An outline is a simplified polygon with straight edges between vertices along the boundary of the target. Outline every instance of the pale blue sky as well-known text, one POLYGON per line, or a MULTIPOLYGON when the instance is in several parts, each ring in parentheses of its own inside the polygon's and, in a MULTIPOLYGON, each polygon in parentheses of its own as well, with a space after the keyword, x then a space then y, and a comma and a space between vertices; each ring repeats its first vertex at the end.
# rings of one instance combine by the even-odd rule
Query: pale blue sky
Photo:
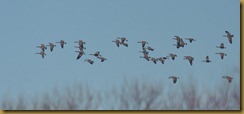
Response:
POLYGON ((41 93, 55 86, 62 86, 66 84, 71 84, 75 82, 83 82, 93 88, 102 90, 123 82, 124 77, 130 80, 139 79, 152 81, 157 81, 161 80, 165 85, 172 85, 172 81, 167 78, 172 75, 176 75, 181 78, 175 86, 180 86, 180 83, 188 83, 188 78, 192 75, 198 84, 207 85, 213 89, 217 83, 226 83, 228 82, 220 77, 223 75, 231 75, 234 77, 233 84, 239 83, 240 73, 234 72, 234 69, 240 69, 240 4, 239 0, 71 0, 0 0, 0 50, 1 54, 0 58, 0 94, 11 93, 17 94, 22 92, 29 94, 41 93), (164 65, 160 64, 154 64, 138 57, 143 55, 137 51, 141 51, 141 45, 135 42, 143 40, 148 41, 150 46, 155 48, 155 52, 150 52, 150 55, 156 57, 165 56, 169 53, 175 53, 179 56, 174 60, 166 60, 164 65), (42 43, 47 44, 50 42, 55 42, 62 39, 68 43, 63 50, 59 45, 55 47, 53 52, 46 50, 47 55, 44 59, 34 53, 41 51, 36 46, 42 43), (188 45, 183 48, 177 49, 173 45, 176 41, 171 39, 176 35, 183 37, 193 37, 198 40, 191 44, 187 41, 188 45), (86 55, 79 60, 76 60, 77 55, 74 41, 81 39, 86 42, 86 55), (117 48, 113 41, 116 37, 125 36, 129 41, 129 47, 127 48, 122 46, 117 48), (87 55, 96 51, 100 51, 108 60, 102 63, 94 57, 87 55), (233 44, 230 44, 224 36, 226 29, 234 35, 233 44), (192 67, 188 61, 182 60, 185 55, 196 57, 192 67), (222 51, 228 54, 223 60, 214 53, 222 51), (201 62, 207 54, 213 62, 208 64, 201 62), (222 42, 226 45, 227 49, 222 50, 214 48, 222 42), (96 62, 92 65, 82 61, 87 58, 93 59, 96 62))

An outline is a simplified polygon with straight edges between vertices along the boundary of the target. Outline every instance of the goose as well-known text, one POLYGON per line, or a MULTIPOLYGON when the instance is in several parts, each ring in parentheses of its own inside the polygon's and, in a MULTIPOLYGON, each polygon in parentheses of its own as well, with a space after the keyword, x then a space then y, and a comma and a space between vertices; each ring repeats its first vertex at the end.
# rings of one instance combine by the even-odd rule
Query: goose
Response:
POLYGON ((80 48, 81 46, 83 49, 84 44, 85 44, 87 43, 81 40, 77 40, 79 41, 74 41, 74 43, 78 43, 80 48))
POLYGON ((144 48, 149 50, 151 51, 155 51, 153 50, 155 49, 149 46, 146 47, 148 48, 144 48))
POLYGON ((100 54, 100 52, 98 51, 93 54, 88 54, 90 55, 94 55, 92 56, 98 57, 100 54))
POLYGON ((155 64, 157 63, 157 59, 152 57, 151 58, 150 60, 153 61, 154 65, 155 64))
POLYGON ((108 60, 100 55, 96 57, 102 61, 100 62, 104 62, 106 60, 108 60))
POLYGON ((184 56, 184 60, 188 59, 187 60, 189 61, 190 65, 192 65, 194 60, 195 59, 191 56, 184 56))
POLYGON ((169 58, 170 56, 172 60, 176 59, 174 58, 177 57, 177 55, 173 53, 169 53, 169 58))
POLYGON ((143 48, 143 51, 138 51, 140 52, 148 55, 149 54, 148 50, 147 52, 145 48, 143 48))
POLYGON ((78 51, 75 51, 79 53, 77 57, 77 61, 79 59, 84 55, 85 55, 84 51, 82 50, 78 51))
POLYGON ((140 56, 140 58, 144 58, 148 61, 149 61, 151 57, 150 57, 146 54, 144 52, 144 56, 140 56))
POLYGON ((192 43, 192 41, 196 41, 196 39, 192 38, 186 38, 184 39, 189 40, 190 43, 192 43))
POLYGON ((180 78, 175 76, 171 76, 167 78, 169 79, 173 79, 173 82, 174 84, 178 81, 176 80, 180 78))
POLYGON ((230 33, 231 32, 225 31, 226 35, 223 36, 226 37, 227 37, 229 42, 230 42, 231 45, 232 43, 232 38, 235 36, 230 33))
POLYGON ((119 47, 120 41, 117 39, 115 41, 111 41, 116 43, 114 44, 118 45, 116 46, 119 47))
POLYGON ((63 40, 61 40, 58 42, 55 43, 60 43, 62 49, 63 47, 64 49, 64 44, 65 44, 67 43, 63 40))
POLYGON ((50 51, 52 52, 54 47, 55 47, 57 46, 52 43, 48 43, 50 44, 46 46, 50 46, 50 51))
POLYGON ((202 60, 202 62, 210 63, 211 62, 209 58, 209 56, 206 56, 205 60, 202 60))
POLYGON ((46 48, 47 50, 47 47, 43 44, 39 44, 41 45, 36 47, 38 48, 42 48, 41 49, 44 53, 46 48))
POLYGON ((118 37, 116 38, 121 39, 120 45, 121 44, 125 43, 125 41, 129 41, 124 37, 119 38, 121 37, 118 37))
POLYGON ((233 78, 234 77, 228 76, 223 76, 221 77, 227 79, 229 83, 231 83, 233 78))
POLYGON ((83 61, 86 61, 91 64, 95 63, 94 62, 94 61, 90 59, 87 59, 83 61))
POLYGON ((172 39, 174 39, 178 42, 176 43, 179 43, 181 38, 178 36, 174 36, 176 37, 172 39))
POLYGON ((184 42, 182 38, 180 40, 180 46, 183 47, 185 47, 183 46, 188 44, 184 42))
POLYGON ((160 57, 156 59, 161 62, 163 65, 165 60, 167 60, 163 57, 160 57))
POLYGON ((214 54, 219 54, 222 60, 224 59, 225 58, 223 57, 228 55, 222 52, 218 52, 220 53, 216 53, 214 54))
POLYGON ((142 44, 142 48, 144 48, 146 44, 150 44, 148 42, 144 41, 139 41, 136 43, 141 43, 142 44))
POLYGON ((128 44, 126 43, 120 43, 123 45, 127 47, 128 47, 128 44))
POLYGON ((43 60, 45 55, 46 55, 44 51, 42 51, 38 53, 35 54, 40 54, 42 56, 43 60))
POLYGON ((225 49, 226 47, 225 48, 224 43, 221 43, 220 46, 216 46, 216 48, 225 49))

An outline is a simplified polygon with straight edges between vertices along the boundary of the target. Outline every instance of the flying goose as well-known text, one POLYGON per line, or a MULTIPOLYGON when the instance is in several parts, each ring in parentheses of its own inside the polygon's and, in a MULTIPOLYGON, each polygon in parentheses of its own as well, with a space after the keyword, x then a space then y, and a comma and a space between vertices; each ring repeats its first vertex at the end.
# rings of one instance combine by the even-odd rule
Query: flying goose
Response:
POLYGON ((120 45, 121 44, 125 43, 125 41, 129 41, 124 37, 119 38, 121 37, 118 37, 116 38, 121 39, 120 45))
POLYGON ((209 58, 209 56, 206 56, 205 60, 202 60, 202 62, 210 63, 211 62, 209 58))
POLYGON ((156 59, 161 62, 163 65, 164 63, 164 61, 168 58, 163 57, 160 57, 156 59))
POLYGON ((91 64, 95 63, 94 62, 94 61, 90 59, 87 59, 83 61, 86 61, 91 64))
POLYGON ((52 52, 54 47, 55 47, 57 46, 52 43, 48 43, 50 44, 46 46, 50 46, 50 51, 52 52))
POLYGON ((151 58, 150 60, 153 61, 154 65, 155 64, 157 63, 157 59, 152 57, 151 58))
POLYGON ((188 59, 187 60, 189 61, 190 65, 192 65, 194 60, 195 59, 191 56, 184 56, 184 60, 188 59))
POLYGON ((46 55, 44 51, 42 51, 38 53, 35 54, 40 54, 42 56, 43 60, 45 55, 46 55))
POLYGON ((94 55, 92 56, 98 57, 100 54, 100 52, 98 51, 93 54, 88 54, 90 55, 94 55))
POLYGON ((77 61, 79 59, 84 55, 85 55, 84 51, 82 50, 78 51, 75 51, 79 53, 77 57, 77 61))
POLYGON ((61 40, 58 42, 55 43, 60 43, 62 49, 63 47, 64 49, 64 44, 65 44, 67 43, 63 40, 61 40))
POLYGON ((84 41, 80 40, 76 41, 74 41, 74 43, 78 43, 79 45, 79 47, 83 48, 84 44, 86 44, 84 41))
POLYGON ((116 42, 114 43, 118 46, 116 47, 119 47, 120 41, 118 39, 114 39, 116 40, 111 42, 116 42))
POLYGON ((230 33, 231 32, 225 31, 226 35, 223 36, 226 37, 227 37, 229 42, 232 44, 232 38, 235 36, 230 33))
POLYGON ((41 49, 44 53, 46 48, 47 50, 47 47, 43 44, 39 44, 41 45, 36 47, 38 48, 42 48, 41 49))
POLYGON ((96 57, 102 61, 100 62, 104 62, 106 60, 108 60, 100 55, 96 57))
POLYGON ((228 55, 222 52, 218 52, 220 53, 216 53, 214 54, 219 54, 222 60, 224 59, 225 58, 223 57, 228 55))
POLYGON ((148 48, 144 48, 149 50, 151 51, 155 51, 153 50, 155 49, 149 46, 146 47, 148 48))
POLYGON ((221 77, 227 79, 229 83, 231 83, 233 78, 234 77, 228 76, 223 76, 221 77))
POLYGON ((175 76, 171 76, 167 78, 169 79, 173 79, 173 82, 174 84, 178 81, 176 80, 180 78, 175 76))
POLYGON ((128 44, 124 42, 125 43, 120 43, 123 45, 127 47, 128 47, 128 44))
POLYGON ((144 58, 148 61, 149 61, 151 57, 147 56, 149 55, 144 53, 144 56, 140 56, 140 58, 144 58))
POLYGON ((177 55, 173 53, 169 53, 169 58, 170 56, 172 60, 176 59, 174 58, 177 57, 177 55))
POLYGON ((225 49, 226 47, 225 48, 224 43, 221 43, 220 46, 216 46, 216 48, 225 49))
POLYGON ((141 43, 142 44, 142 48, 144 48, 146 44, 150 44, 148 42, 144 41, 139 41, 136 43, 141 43))
POLYGON ((191 44, 193 42, 191 41, 196 41, 196 39, 192 38, 185 38, 185 39, 190 41, 191 44))
POLYGON ((185 47, 183 46, 188 44, 184 42, 182 38, 180 40, 180 46, 183 47, 185 47))
POLYGON ((149 54, 148 50, 147 52, 145 48, 143 48, 143 51, 138 51, 140 52, 148 55, 149 54))

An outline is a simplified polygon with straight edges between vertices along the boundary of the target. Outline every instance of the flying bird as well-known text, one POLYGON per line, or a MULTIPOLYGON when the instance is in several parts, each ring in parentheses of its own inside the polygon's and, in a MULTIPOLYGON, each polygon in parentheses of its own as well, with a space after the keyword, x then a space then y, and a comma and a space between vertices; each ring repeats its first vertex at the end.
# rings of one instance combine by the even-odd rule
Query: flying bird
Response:
POLYGON ((216 53, 214 54, 219 54, 222 60, 224 59, 225 58, 223 57, 228 55, 222 52, 218 52, 220 53, 216 53))
POLYGON ((225 48, 224 43, 221 43, 220 46, 216 46, 216 48, 225 49, 226 47, 225 48))
POLYGON ((42 51, 38 53, 35 54, 40 54, 42 56, 43 60, 45 55, 46 55, 44 51, 42 51))
POLYGON ((89 54, 94 56, 97 57, 101 54, 100 53, 99 51, 98 51, 93 54, 89 54))
POLYGON ((113 43, 114 41, 117 46, 118 47, 119 47, 120 41, 117 39, 116 38, 113 42, 112 40, 113 43))
POLYGON ((75 52, 79 53, 77 57, 77 61, 79 59, 84 55, 85 55, 84 51, 82 50, 78 51, 75 52))
POLYGON ((50 51, 52 52, 54 47, 55 47, 57 46, 52 43, 49 43, 49 45, 46 45, 50 47, 50 51))
POLYGON ((196 41, 196 39, 192 38, 186 38, 184 39, 189 40, 190 44, 191 43, 194 41, 196 41))
POLYGON ((195 59, 191 56, 184 56, 184 60, 188 59, 187 60, 189 61, 190 65, 192 65, 194 60, 195 59))
POLYGON ((169 53, 169 58, 170 56, 172 60, 176 59, 174 58, 177 57, 177 55, 173 53, 169 53))
POLYGON ((96 57, 102 61, 100 62, 104 62, 106 60, 108 60, 100 55, 96 57))
POLYGON ((94 61, 90 59, 85 59, 87 60, 83 60, 91 64, 95 63, 94 62, 94 61))
POLYGON ((60 43, 62 49, 63 47, 64 49, 64 44, 65 44, 67 43, 63 40, 61 40, 58 42, 55 43, 60 43))
POLYGON ((141 43, 142 44, 142 48, 144 48, 146 44, 150 44, 148 42, 144 41, 139 41, 136 43, 141 43))
POLYGON ((228 76, 223 76, 221 77, 227 79, 229 83, 231 83, 233 78, 234 77, 228 76))
POLYGON ((41 45, 36 47, 39 48, 40 48, 44 53, 47 48, 44 44, 43 44, 39 44, 41 45))
POLYGON ((232 43, 232 38, 235 36, 230 33, 231 32, 225 31, 226 35, 223 36, 226 37, 227 37, 229 42, 230 42, 231 45, 232 43))
POLYGON ((202 60, 202 62, 210 63, 211 61, 209 58, 209 56, 206 56, 205 60, 202 60))
POLYGON ((175 76, 171 76, 167 78, 169 79, 173 79, 173 82, 174 84, 178 81, 176 80, 180 78, 175 76))

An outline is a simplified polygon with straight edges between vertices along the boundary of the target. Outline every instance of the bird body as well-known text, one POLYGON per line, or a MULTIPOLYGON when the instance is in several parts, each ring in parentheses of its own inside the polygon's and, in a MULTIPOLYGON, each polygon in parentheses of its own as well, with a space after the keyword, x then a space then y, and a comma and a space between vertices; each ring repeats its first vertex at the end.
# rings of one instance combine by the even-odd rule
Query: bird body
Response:
POLYGON ((60 43, 62 49, 63 47, 64 49, 64 44, 65 44, 67 43, 63 40, 61 40, 58 42, 55 43, 60 43))
POLYGON ((203 62, 210 63, 211 62, 209 58, 209 56, 206 56, 205 60, 201 61, 203 62))
POLYGON ((142 48, 144 48, 146 44, 150 44, 148 42, 144 41, 139 41, 136 43, 141 43, 142 44, 142 48))
POLYGON ((43 60, 45 55, 46 55, 44 51, 42 51, 38 53, 35 54, 40 54, 42 56, 43 60))
POLYGON ((52 52, 54 47, 55 47, 57 46, 52 43, 49 43, 49 45, 46 45, 50 47, 50 51, 52 52))
POLYGON ((120 41, 117 39, 116 38, 113 42, 112 40, 113 43, 114 41, 117 46, 118 47, 119 47, 120 41))
POLYGON ((233 35, 229 32, 227 31, 225 31, 226 35, 223 36, 226 37, 227 37, 230 44, 232 44, 232 38, 235 36, 233 35))
POLYGON ((184 39, 189 40, 190 44, 191 43, 194 41, 196 41, 196 39, 192 38, 186 38, 184 39))
POLYGON ((228 55, 222 52, 218 52, 220 53, 216 53, 214 54, 219 54, 222 60, 224 59, 225 58, 223 57, 228 55))
POLYGON ((39 44, 41 45, 36 47, 40 48, 44 53, 47 48, 44 44, 43 44, 39 44))
POLYGON ((86 61, 91 64, 95 63, 94 62, 94 61, 90 59, 87 59, 83 61, 86 61))
POLYGON ((191 56, 184 56, 184 60, 188 59, 186 60, 188 60, 191 66, 193 63, 194 58, 191 56))
POLYGON ((221 43, 220 46, 216 46, 216 48, 225 49, 226 47, 225 48, 224 43, 221 43))
POLYGON ((75 51, 79 53, 77 57, 77 61, 79 59, 85 54, 83 50, 79 50, 81 51, 75 51))

